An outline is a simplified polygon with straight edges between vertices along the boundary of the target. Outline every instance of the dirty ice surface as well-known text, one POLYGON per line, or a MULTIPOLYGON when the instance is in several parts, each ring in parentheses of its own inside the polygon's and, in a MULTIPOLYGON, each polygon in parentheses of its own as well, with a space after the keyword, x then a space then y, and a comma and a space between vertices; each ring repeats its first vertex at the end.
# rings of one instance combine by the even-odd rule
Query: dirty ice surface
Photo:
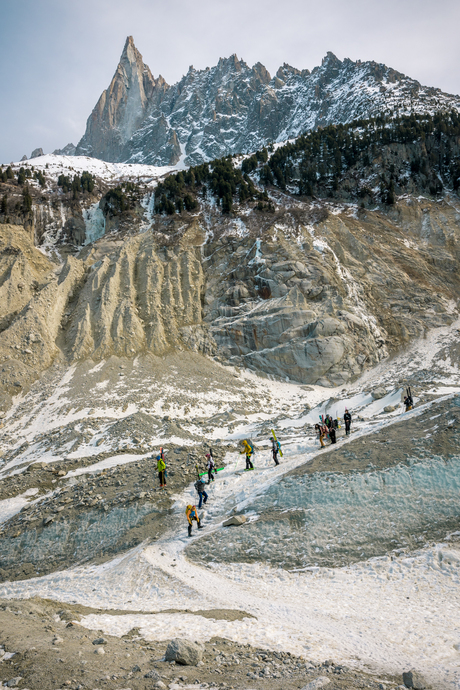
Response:
MULTIPOLYGON (((109 388, 98 386, 113 375, 113 362, 65 374, 43 403, 32 391, 27 399, 18 399, 5 422, 4 448, 10 453, 1 469, 4 474, 21 471, 45 452, 68 457, 49 436, 67 424, 73 429, 68 444, 80 433, 79 457, 92 457, 96 440, 104 436, 104 448, 120 450, 120 440, 109 432, 135 415, 149 415, 148 424, 159 424, 167 414, 167 426, 155 428, 154 437, 163 431, 182 437, 183 445, 202 443, 204 433, 197 420, 206 420, 205 437, 227 442, 248 436, 259 437, 256 470, 245 473, 243 456, 227 451, 226 467, 209 488, 210 499, 203 511, 205 530, 188 540, 184 521, 185 505, 196 498, 192 484, 175 498, 167 532, 154 544, 143 544, 105 564, 75 567, 38 578, 0 585, 0 597, 39 596, 101 608, 127 610, 129 615, 90 614, 81 621, 89 628, 120 636, 135 626, 146 639, 167 639, 181 635, 202 641, 217 635, 258 646, 301 654, 317 662, 329 658, 348 665, 398 673, 415 667, 439 687, 460 688, 460 552, 457 541, 449 537, 449 525, 459 519, 460 458, 430 457, 378 471, 371 468, 359 473, 286 476, 321 452, 311 427, 326 411, 342 416, 346 406, 354 415, 352 440, 397 422, 402 412, 401 394, 408 379, 413 388, 417 407, 405 417, 408 421, 436 404, 427 393, 459 400, 460 376, 447 351, 456 343, 458 322, 451 327, 438 329, 405 354, 382 364, 346 388, 328 389, 277 382, 209 363, 206 370, 217 379, 199 392, 200 376, 180 377, 179 364, 173 364, 160 381, 149 380, 138 357, 109 388), (236 621, 215 620, 165 611, 239 608, 255 617, 236 621), (269 429, 275 427, 282 439, 284 456, 279 467, 273 467, 268 448, 269 429), (246 514, 249 523, 241 528, 222 528, 222 521, 235 509, 246 514), (80 398, 76 381, 84 378, 91 387, 91 409, 86 395, 80 398), (388 393, 376 401, 371 393, 379 385, 388 393), (14 447, 13 438, 28 439, 28 448, 14 447)), ((123 462, 139 457, 127 450, 123 462)), ((336 447, 344 447, 349 441, 343 438, 336 447)))

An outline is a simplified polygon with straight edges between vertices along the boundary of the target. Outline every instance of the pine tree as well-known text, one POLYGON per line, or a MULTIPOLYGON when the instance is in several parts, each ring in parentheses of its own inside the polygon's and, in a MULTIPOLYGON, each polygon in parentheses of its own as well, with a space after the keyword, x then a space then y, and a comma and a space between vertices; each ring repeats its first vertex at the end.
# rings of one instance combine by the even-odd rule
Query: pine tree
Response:
POLYGON ((11 167, 12 166, 8 166, 6 173, 7 179, 14 179, 14 173, 11 167))
POLYGON ((3 215, 7 214, 8 208, 7 197, 6 193, 2 198, 1 207, 1 212, 3 215))
POLYGON ((26 184, 23 189, 23 203, 22 208, 24 213, 28 213, 32 211, 32 197, 29 188, 26 184))
POLYGON ((81 180, 79 176, 75 175, 72 182, 72 185, 73 199, 78 199, 78 194, 81 188, 81 180))
POLYGON ((222 212, 223 214, 227 214, 231 212, 232 210, 232 204, 233 200, 231 194, 225 194, 222 199, 222 212))
POLYGON ((94 189, 94 179, 91 173, 85 171, 82 173, 81 180, 81 186, 83 190, 88 192, 91 193, 94 189))
POLYGON ((166 202, 165 206, 165 210, 168 215, 172 215, 175 213, 176 209, 175 205, 174 204, 171 200, 167 199, 166 202))
POLYGON ((186 210, 190 212, 190 211, 194 210, 198 207, 198 203, 191 195, 187 194, 184 198, 184 203, 186 210))

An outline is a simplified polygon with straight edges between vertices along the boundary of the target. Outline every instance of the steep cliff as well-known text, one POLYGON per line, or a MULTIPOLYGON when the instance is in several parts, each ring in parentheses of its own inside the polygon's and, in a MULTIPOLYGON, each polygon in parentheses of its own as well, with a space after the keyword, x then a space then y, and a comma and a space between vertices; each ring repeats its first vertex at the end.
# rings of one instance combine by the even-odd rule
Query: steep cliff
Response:
POLYGON ((155 81, 150 70, 143 62, 141 55, 134 45, 131 35, 126 41, 119 63, 108 89, 104 90, 87 122, 86 132, 76 149, 76 155, 83 155, 87 154, 103 160, 112 161, 119 160, 119 152, 136 131, 146 116, 148 104, 157 97, 158 91, 163 92, 167 86, 161 76, 155 81))
POLYGON ((226 217, 211 209, 178 220, 157 216, 150 230, 121 240, 117 234, 103 238, 56 266, 33 249, 30 234, 15 226, 6 229, 24 249, 18 258, 6 245, 0 261, 3 268, 2 294, 8 295, 3 305, 0 356, 3 407, 8 406, 12 395, 26 387, 55 360, 102 360, 114 355, 131 358, 146 352, 159 356, 171 351, 189 349, 267 374, 305 383, 340 386, 434 328, 451 323, 456 318, 460 287, 457 267, 460 256, 460 208, 455 197, 438 201, 404 198, 386 214, 378 210, 357 214, 355 209, 325 204, 320 214, 302 201, 272 213, 226 217))

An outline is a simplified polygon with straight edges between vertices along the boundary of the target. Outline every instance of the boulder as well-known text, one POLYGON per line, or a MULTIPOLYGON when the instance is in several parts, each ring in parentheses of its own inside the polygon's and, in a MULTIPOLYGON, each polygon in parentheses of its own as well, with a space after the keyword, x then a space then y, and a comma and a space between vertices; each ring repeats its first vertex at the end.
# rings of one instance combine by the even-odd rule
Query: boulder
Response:
POLYGON ((151 680, 160 681, 161 679, 161 677, 159 673, 154 669, 153 669, 149 671, 144 675, 144 678, 153 679, 151 680))
POLYGON ((243 524, 247 521, 247 518, 243 515, 235 515, 228 519, 223 522, 223 526, 239 526, 243 524))
POLYGON ((386 389, 384 387, 380 386, 379 386, 372 392, 372 396, 374 400, 378 400, 384 397, 387 393, 386 389))
POLYGON ((174 661, 179 664, 186 665, 197 666, 202 659, 203 653, 203 647, 199 644, 187 640, 175 638, 176 639, 171 640, 166 650, 165 657, 165 661, 174 661))
POLYGON ((389 406, 384 407, 384 411, 385 413, 389 413, 394 412, 397 408, 394 406, 389 405, 389 406))
POLYGON ((415 670, 411 670, 403 673, 403 679, 404 685, 408 688, 412 688, 415 690, 424 690, 429 687, 425 679, 415 670))

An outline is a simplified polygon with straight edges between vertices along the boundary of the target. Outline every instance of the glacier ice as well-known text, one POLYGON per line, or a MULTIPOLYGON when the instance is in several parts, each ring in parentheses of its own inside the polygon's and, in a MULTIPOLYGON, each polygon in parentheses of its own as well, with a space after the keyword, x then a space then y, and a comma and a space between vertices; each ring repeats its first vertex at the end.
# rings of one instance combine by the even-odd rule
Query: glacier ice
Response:
POLYGON ((458 499, 460 487, 460 458, 435 457, 420 462, 412 461, 380 471, 355 472, 350 474, 329 473, 290 475, 273 485, 264 493, 247 506, 246 512, 258 519, 239 529, 222 528, 194 543, 187 550, 188 556, 206 562, 244 562, 265 561, 275 566, 291 569, 306 568, 313 566, 339 566, 394 552, 401 552, 417 548, 431 540, 443 539, 447 532, 460 528, 460 507, 458 499))
MULTIPOLYGON (((79 515, 72 520, 56 520, 43 528, 31 527, 23 531, 19 537, 4 537, 0 542, 0 563, 3 568, 19 562, 30 562, 38 565, 47 559, 56 559, 68 564, 69 560, 76 562, 86 560, 118 548, 119 542, 125 538, 128 531, 140 523, 149 513, 158 511, 149 502, 141 505, 134 504, 116 507, 106 513, 98 510, 93 510, 79 515)), ((126 548, 132 545, 127 543, 120 548, 126 548)))

